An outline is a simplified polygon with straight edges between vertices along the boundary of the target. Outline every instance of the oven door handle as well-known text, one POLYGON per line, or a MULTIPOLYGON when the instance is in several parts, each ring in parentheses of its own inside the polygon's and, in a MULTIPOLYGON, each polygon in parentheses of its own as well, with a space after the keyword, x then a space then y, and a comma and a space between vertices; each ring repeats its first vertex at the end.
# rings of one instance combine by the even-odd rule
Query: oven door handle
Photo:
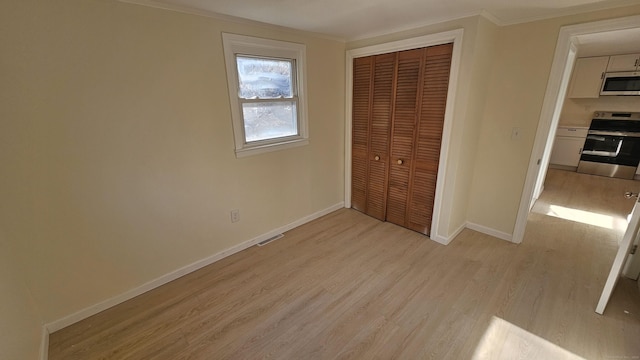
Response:
POLYGON ((601 136, 591 135, 591 134, 587 136, 587 139, 597 141, 603 142, 607 139, 603 136, 601 136))
POLYGON ((615 152, 599 151, 593 150, 583 150, 582 153, 584 155, 589 155, 607 157, 614 157, 619 153, 615 152))
POLYGON ((584 150, 583 148, 582 154, 587 155, 599 156, 608 157, 613 157, 611 158, 617 157, 620 152, 623 141, 619 141, 615 152, 608 151, 594 150, 584 150))

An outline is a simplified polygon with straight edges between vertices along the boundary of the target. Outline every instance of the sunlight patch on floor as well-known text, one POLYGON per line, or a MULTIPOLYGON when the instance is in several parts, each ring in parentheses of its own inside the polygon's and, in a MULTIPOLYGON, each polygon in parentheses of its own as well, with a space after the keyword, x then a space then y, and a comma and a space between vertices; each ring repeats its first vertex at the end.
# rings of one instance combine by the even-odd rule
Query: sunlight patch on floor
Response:
POLYGON ((551 216, 571 221, 592 225, 604 228, 623 232, 626 230, 628 223, 627 218, 598 213, 556 205, 547 205, 539 212, 545 215, 551 216))
POLYGON ((500 318, 493 316, 489 326, 485 332, 474 353, 473 360, 499 359, 568 359, 573 360, 582 358, 542 338, 523 329, 500 318))

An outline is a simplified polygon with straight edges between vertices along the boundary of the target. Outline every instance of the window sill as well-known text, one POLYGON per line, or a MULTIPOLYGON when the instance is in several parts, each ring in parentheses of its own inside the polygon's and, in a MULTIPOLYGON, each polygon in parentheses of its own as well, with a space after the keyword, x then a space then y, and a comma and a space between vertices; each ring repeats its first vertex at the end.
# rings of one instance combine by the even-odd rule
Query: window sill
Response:
POLYGON ((307 138, 291 140, 270 144, 261 145, 257 146, 247 147, 240 149, 235 149, 236 158, 239 158, 251 156, 269 152, 287 149, 301 146, 308 145, 309 141, 307 138))

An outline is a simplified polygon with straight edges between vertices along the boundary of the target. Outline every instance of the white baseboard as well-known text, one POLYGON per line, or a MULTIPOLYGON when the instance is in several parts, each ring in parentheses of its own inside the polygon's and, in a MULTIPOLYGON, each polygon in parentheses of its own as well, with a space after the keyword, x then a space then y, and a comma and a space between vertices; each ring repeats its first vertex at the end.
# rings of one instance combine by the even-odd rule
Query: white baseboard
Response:
POLYGON ((299 219, 295 221, 215 254, 185 266, 116 296, 44 325, 47 332, 47 344, 48 342, 48 334, 59 330, 126 301, 183 276, 250 247, 281 233, 285 232, 299 226, 344 207, 344 202, 341 202, 327 208, 299 219))
POLYGON ((40 360, 48 360, 49 340, 49 334, 50 334, 46 325, 43 325, 42 328, 41 338, 40 353, 40 360))
POLYGON ((463 223, 454 231, 452 235, 449 236, 450 240, 448 241, 451 241, 461 233, 466 227, 466 223, 463 223))
POLYGON ((481 225, 469 222, 466 223, 466 228, 473 230, 507 241, 512 242, 513 236, 512 234, 507 233, 500 231, 481 225))
POLYGON ((468 222, 463 224, 450 235, 448 237, 437 235, 430 237, 430 239, 444 245, 448 245, 456 237, 466 228, 486 234, 507 241, 512 242, 512 234, 510 234, 477 224, 468 222))
POLYGON ((448 245, 454 239, 465 229, 466 225, 466 223, 464 223, 458 227, 453 233, 446 237, 441 235, 436 235, 432 237, 430 237, 430 239, 444 245, 448 245))
POLYGON ((451 237, 446 237, 439 235, 435 235, 433 236, 429 236, 429 238, 433 241, 434 241, 443 245, 448 245, 452 239, 451 237))
POLYGON ((451 235, 447 236, 437 235, 437 234, 432 237, 430 235, 430 239, 443 245, 448 245, 453 239, 459 235, 461 231, 465 228, 465 224, 462 224, 459 228, 454 231, 451 235))

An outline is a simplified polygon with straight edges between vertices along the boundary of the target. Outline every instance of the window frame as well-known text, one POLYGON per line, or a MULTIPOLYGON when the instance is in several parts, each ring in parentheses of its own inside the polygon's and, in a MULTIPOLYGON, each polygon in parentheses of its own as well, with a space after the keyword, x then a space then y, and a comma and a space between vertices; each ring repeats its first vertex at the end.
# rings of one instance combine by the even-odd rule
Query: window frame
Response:
POLYGON ((222 33, 228 87, 232 118, 236 158, 305 145, 308 144, 308 119, 306 105, 306 88, 305 84, 306 72, 306 46, 302 44, 226 33, 222 33), (237 55, 249 57, 269 59, 282 59, 292 61, 292 82, 293 98, 259 99, 255 101, 239 98, 239 78, 236 59, 237 55), (295 103, 298 135, 273 138, 248 142, 246 140, 243 112, 242 107, 243 103, 258 103, 263 101, 268 103, 280 101, 291 101, 295 103))

